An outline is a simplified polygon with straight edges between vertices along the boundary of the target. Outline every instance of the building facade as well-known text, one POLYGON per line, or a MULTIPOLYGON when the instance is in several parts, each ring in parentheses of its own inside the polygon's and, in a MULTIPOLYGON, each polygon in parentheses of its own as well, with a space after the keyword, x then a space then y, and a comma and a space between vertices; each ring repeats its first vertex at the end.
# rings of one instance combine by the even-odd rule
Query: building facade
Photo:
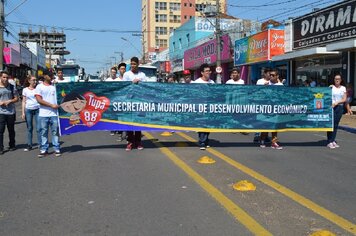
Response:
MULTIPOLYGON (((169 47, 169 36, 171 32, 194 17, 202 16, 207 6, 216 6, 216 0, 142 0, 142 46, 145 57, 145 61, 149 60, 151 54, 161 52, 169 47)), ((226 0, 219 0, 220 8, 220 12, 225 13, 226 11, 226 0)))
POLYGON ((19 32, 19 42, 25 44, 29 42, 33 42, 38 44, 45 50, 47 67, 55 65, 59 63, 63 60, 63 56, 70 53, 66 50, 65 44, 66 40, 66 36, 63 32, 59 32, 54 29, 50 32, 41 29, 37 32, 32 32, 32 30, 28 30, 28 32, 19 32))

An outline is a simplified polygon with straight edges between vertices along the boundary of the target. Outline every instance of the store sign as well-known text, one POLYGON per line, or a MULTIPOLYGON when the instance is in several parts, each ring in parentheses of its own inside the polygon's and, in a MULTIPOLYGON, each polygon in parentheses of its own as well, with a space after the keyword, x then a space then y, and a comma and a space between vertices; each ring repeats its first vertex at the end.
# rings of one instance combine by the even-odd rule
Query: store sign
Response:
MULTIPOLYGON (((207 42, 197 47, 190 49, 186 50, 184 53, 184 69, 192 69, 200 66, 201 64, 206 63, 211 64, 216 62, 217 56, 216 40, 215 39, 207 42)), ((225 35, 221 37, 221 60, 227 60, 231 59, 230 44, 230 39, 228 35, 225 35)))
POLYGON ((20 66, 20 53, 14 49, 9 47, 5 48, 4 48, 3 52, 4 58, 4 64, 16 66, 20 66))
POLYGON ((343 40, 356 37, 356 1, 352 0, 348 0, 321 10, 293 20, 293 25, 294 31, 293 36, 293 49, 298 49, 320 45, 324 45, 327 43, 343 40))
POLYGON ((178 59, 171 61, 171 72, 176 72, 183 71, 183 59, 178 59))
POLYGON ((235 52, 234 57, 235 65, 241 65, 254 63, 271 60, 273 56, 284 54, 284 30, 276 30, 272 29, 272 30, 265 31, 245 38, 241 39, 235 41, 235 52))

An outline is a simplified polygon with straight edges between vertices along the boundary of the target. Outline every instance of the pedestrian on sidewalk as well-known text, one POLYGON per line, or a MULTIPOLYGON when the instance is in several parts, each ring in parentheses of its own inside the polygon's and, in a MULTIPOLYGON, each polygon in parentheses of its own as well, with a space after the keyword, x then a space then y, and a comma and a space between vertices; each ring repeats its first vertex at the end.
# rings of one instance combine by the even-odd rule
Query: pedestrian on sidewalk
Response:
POLYGON ((331 149, 334 149, 340 147, 336 142, 336 136, 339 124, 340 121, 343 114, 344 106, 344 102, 345 104, 347 96, 346 93, 346 87, 341 85, 342 79, 341 74, 336 74, 334 77, 334 81, 333 85, 329 86, 332 88, 332 106, 334 115, 333 126, 333 131, 328 131, 327 134, 327 147, 331 149))
POLYGON ((9 76, 7 72, 3 71, 0 74, 0 155, 4 154, 3 135, 4 137, 5 127, 7 127, 9 135, 9 150, 12 151, 16 149, 15 134, 15 119, 16 121, 15 104, 19 100, 19 96, 15 86, 9 83, 8 80, 9 76))
MULTIPOLYGON (((146 81, 146 77, 145 73, 141 72, 138 67, 139 65, 139 59, 136 57, 132 57, 130 61, 131 69, 131 70, 124 73, 123 80, 126 81, 130 81, 133 83, 137 84, 140 82, 146 81)), ((130 151, 134 148, 138 148, 137 149, 142 151, 143 147, 141 140, 142 136, 141 131, 127 131, 127 139, 128 143, 127 144, 126 151, 130 151)))
POLYGON ((37 156, 41 158, 48 154, 49 144, 48 140, 49 138, 49 130, 51 133, 51 137, 53 148, 55 152, 55 156, 61 156, 60 146, 59 139, 58 111, 59 105, 57 104, 56 91, 56 87, 52 84, 52 80, 50 76, 46 75, 44 77, 44 82, 36 87, 35 94, 37 102, 40 104, 39 114, 40 134, 41 139, 40 152, 37 156))
POLYGON ((33 146, 33 121, 35 120, 38 145, 42 144, 41 143, 40 135, 39 130, 40 130, 39 125, 38 117, 39 113, 39 108, 40 106, 36 99, 35 94, 35 89, 37 84, 37 80, 35 76, 27 76, 27 77, 24 83, 23 95, 22 104, 22 119, 26 120, 27 132, 27 146, 24 150, 24 151, 28 151, 32 150, 33 146))
MULTIPOLYGON (((212 72, 210 66, 207 64, 205 63, 200 66, 201 77, 190 83, 214 84, 214 81, 210 79, 211 73, 212 72)), ((199 146, 200 150, 204 150, 208 147, 210 147, 209 144, 209 136, 210 132, 198 132, 199 142, 199 146)))
POLYGON ((352 115, 353 113, 351 109, 351 105, 353 98, 353 87, 351 83, 347 83, 346 88, 347 99, 345 103, 346 113, 348 115, 352 115))

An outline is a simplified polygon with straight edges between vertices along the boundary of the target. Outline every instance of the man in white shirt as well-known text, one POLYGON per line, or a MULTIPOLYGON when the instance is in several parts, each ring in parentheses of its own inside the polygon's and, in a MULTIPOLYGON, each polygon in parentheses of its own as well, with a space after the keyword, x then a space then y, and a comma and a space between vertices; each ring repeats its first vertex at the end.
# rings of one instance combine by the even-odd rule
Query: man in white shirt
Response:
MULTIPOLYGON (((201 77, 196 80, 191 82, 192 83, 197 83, 214 84, 214 81, 210 79, 211 71, 211 70, 208 64, 205 63, 200 66, 201 76, 201 77)), ((204 150, 208 147, 210 147, 209 144, 209 132, 198 132, 199 142, 199 146, 200 150, 204 150)))
POLYGON ((58 68, 57 71, 57 75, 53 81, 53 83, 58 83, 71 82, 69 81, 64 79, 63 71, 62 68, 58 68))
POLYGON ((269 85, 270 75, 269 76, 271 69, 269 68, 265 68, 264 71, 264 77, 258 80, 256 84, 257 85, 269 85))
POLYGON ((109 77, 104 81, 120 81, 120 79, 118 79, 117 74, 117 69, 116 67, 112 67, 110 71, 110 77, 109 77))
POLYGON ((59 139, 58 111, 59 105, 57 104, 56 91, 56 87, 52 84, 51 79, 48 75, 44 75, 44 82, 36 87, 35 95, 37 101, 40 105, 39 114, 40 135, 41 137, 40 152, 37 156, 41 158, 47 155, 49 146, 48 139, 48 133, 50 130, 51 134, 52 144, 55 152, 55 156, 61 156, 60 146, 59 139))
MULTIPOLYGON (((131 70, 124 73, 123 78, 124 81, 131 81, 132 83, 136 83, 136 84, 142 81, 146 81, 146 77, 145 73, 139 71, 138 69, 139 63, 139 59, 136 57, 132 57, 130 61, 131 69, 131 70)), ((142 150, 143 148, 141 141, 141 131, 127 131, 127 139, 128 143, 126 149, 126 151, 131 151, 135 146, 138 150, 142 150)))
POLYGON ((236 67, 234 67, 231 72, 230 79, 225 83, 228 84, 236 84, 243 85, 245 84, 244 79, 243 81, 240 77, 240 70, 236 67))

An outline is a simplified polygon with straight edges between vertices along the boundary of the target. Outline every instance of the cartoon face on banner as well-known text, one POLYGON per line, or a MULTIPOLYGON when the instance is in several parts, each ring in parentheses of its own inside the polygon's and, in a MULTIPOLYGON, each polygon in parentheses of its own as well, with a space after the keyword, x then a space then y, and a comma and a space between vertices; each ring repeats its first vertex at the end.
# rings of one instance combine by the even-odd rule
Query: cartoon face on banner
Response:
POLYGON ((62 96, 64 97, 60 105, 62 109, 68 113, 72 114, 69 120, 70 126, 65 129, 71 128, 76 125, 84 125, 90 127, 94 126, 98 122, 99 122, 101 118, 103 113, 107 110, 110 104, 110 100, 105 97, 97 97, 94 93, 90 92, 85 93, 83 96, 77 93, 71 93, 67 95, 62 90, 62 96), (79 124, 81 120, 83 124, 79 124))

